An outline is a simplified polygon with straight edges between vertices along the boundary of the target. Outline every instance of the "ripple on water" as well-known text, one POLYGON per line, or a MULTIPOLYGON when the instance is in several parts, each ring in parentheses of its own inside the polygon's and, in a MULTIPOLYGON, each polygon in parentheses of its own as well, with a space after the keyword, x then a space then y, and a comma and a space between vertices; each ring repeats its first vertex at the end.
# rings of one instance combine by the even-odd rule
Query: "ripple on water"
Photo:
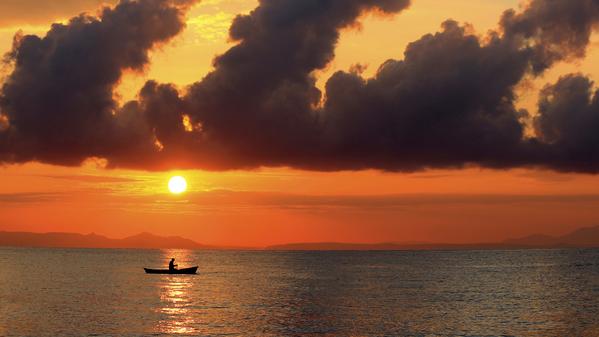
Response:
POLYGON ((15 249, 0 248, 0 269, 7 272, 0 273, 0 336, 70 336, 93 335, 144 336, 149 335, 266 336, 598 336, 599 329, 599 250, 436 252, 206 252, 198 251, 15 249), (172 255, 180 265, 201 265, 200 274, 195 276, 145 275, 141 267, 165 265, 172 255))

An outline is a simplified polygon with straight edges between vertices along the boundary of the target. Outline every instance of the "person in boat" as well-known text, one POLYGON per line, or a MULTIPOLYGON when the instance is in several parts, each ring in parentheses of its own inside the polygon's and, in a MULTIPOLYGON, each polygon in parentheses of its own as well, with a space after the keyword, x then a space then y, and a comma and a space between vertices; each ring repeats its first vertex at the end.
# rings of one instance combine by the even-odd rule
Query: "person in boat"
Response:
POLYGON ((179 266, 173 262, 175 262, 175 258, 172 258, 169 263, 169 271, 173 271, 177 269, 175 268, 179 266))

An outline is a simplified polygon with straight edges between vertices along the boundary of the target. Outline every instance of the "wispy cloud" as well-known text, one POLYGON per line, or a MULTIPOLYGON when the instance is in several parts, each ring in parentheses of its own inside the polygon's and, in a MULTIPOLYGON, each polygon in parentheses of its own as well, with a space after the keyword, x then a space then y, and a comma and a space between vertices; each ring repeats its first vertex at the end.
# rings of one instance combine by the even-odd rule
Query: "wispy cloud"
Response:
POLYGON ((213 14, 202 14, 192 18, 187 21, 188 29, 192 29, 197 34, 201 40, 205 40, 211 42, 225 41, 228 33, 228 29, 235 16, 234 14, 221 11, 213 14))
MULTIPOLYGON (((358 195, 354 196, 342 195, 309 195, 243 191, 216 190, 187 195, 185 202, 187 208, 193 205, 201 209, 262 208, 297 209, 344 208, 371 210, 396 209, 425 206, 464 205, 479 205, 488 206, 542 204, 599 203, 599 195, 595 194, 589 195, 514 195, 492 194, 408 194, 386 195, 358 195)), ((168 200, 159 201, 164 208, 169 204, 168 200)), ((179 207, 181 201, 177 201, 179 207)))
POLYGON ((64 195, 60 193, 5 193, 0 195, 0 204, 24 204, 39 203, 57 201, 61 199, 64 195))
POLYGON ((109 183, 130 182, 136 182, 140 181, 139 179, 124 177, 103 176, 99 175, 43 175, 42 177, 50 178, 55 179, 69 180, 76 181, 94 183, 109 183))

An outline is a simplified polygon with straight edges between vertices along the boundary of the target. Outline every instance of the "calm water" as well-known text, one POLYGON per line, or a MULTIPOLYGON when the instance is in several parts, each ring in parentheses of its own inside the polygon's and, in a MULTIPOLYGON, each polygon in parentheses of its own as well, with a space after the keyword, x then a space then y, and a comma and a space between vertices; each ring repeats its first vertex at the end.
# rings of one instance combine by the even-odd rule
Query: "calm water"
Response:
POLYGON ((0 248, 0 336, 129 336, 164 335, 222 336, 599 336, 599 250, 456 252, 214 252, 188 251, 22 249, 0 248), (200 274, 196 276, 165 276, 144 274, 142 266, 164 266, 170 256, 176 257, 179 265, 200 265, 200 274))

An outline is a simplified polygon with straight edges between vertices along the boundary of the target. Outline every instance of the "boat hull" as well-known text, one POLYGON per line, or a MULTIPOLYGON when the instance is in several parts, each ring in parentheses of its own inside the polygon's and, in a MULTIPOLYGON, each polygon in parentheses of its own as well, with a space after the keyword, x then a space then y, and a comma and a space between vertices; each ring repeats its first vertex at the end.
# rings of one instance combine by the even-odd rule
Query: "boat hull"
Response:
POLYGON ((197 272, 198 267, 197 266, 195 267, 178 269, 174 270, 164 269, 154 269, 144 268, 145 272, 148 274, 169 274, 173 275, 188 274, 196 274, 197 272))

